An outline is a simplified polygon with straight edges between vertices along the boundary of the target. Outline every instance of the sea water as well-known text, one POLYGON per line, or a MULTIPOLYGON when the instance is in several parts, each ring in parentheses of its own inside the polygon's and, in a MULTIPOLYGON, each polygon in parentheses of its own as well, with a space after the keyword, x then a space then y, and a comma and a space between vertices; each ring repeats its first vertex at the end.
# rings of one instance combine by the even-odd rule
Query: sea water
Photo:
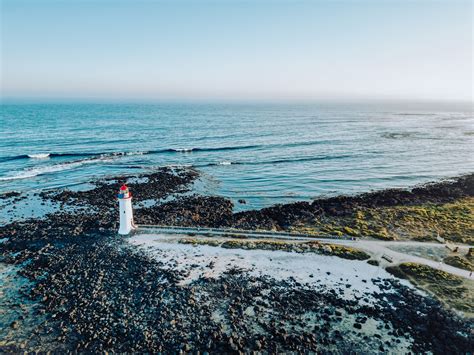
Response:
POLYGON ((149 171, 162 166, 193 166, 201 172, 200 189, 202 193, 226 196, 234 201, 237 210, 263 207, 275 204, 341 194, 351 194, 393 187, 405 187, 462 174, 474 171, 473 145, 474 141, 474 121, 471 106, 428 103, 297 103, 207 103, 95 104, 4 104, 0 106, 0 193, 10 191, 34 191, 53 188, 72 188, 96 178, 149 171), (246 205, 237 203, 239 199, 246 200, 246 205))

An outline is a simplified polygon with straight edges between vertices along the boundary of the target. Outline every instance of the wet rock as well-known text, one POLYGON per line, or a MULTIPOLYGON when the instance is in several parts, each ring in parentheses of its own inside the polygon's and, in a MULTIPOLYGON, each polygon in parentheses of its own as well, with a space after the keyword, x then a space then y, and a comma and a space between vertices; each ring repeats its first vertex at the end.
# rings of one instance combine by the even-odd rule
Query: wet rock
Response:
POLYGON ((21 196, 21 193, 16 191, 9 191, 11 192, 7 192, 0 194, 0 198, 9 198, 21 196))
POLYGON ((167 203, 147 208, 137 209, 136 214, 137 223, 149 223, 169 225, 192 226, 209 226, 213 227, 228 226, 232 225, 233 213, 232 215, 233 205, 230 200, 220 197, 193 195, 191 196, 181 197, 167 203))

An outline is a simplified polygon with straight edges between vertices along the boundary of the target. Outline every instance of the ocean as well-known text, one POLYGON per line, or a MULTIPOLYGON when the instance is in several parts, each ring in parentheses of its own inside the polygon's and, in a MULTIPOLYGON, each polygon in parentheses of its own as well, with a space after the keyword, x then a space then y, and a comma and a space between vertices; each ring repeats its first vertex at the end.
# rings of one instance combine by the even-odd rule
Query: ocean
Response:
POLYGON ((384 103, 355 104, 329 103, 217 103, 87 104, 72 103, 68 104, 3 104, 0 108, 0 193, 11 191, 28 192, 54 188, 86 188, 87 182, 95 178, 148 171, 161 166, 193 166, 203 173, 196 187, 197 192, 230 197, 238 210, 260 208, 275 204, 342 194, 352 194, 387 188, 410 186, 474 171, 473 147, 474 139, 474 121, 471 106, 405 103, 392 104, 384 103), (237 203, 242 198, 247 204, 237 203))

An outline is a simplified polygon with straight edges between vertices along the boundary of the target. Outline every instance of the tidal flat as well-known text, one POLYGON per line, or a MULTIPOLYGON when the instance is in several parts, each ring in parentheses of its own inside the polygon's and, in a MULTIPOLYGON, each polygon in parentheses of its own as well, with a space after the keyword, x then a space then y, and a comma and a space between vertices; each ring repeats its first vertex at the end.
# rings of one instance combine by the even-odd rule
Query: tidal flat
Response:
MULTIPOLYGON (((55 189, 36 195, 51 211, 40 218, 19 218, 0 227, 0 244, 2 288, 0 310, 3 317, 0 351, 109 351, 113 352, 200 351, 216 352, 259 351, 263 352, 316 351, 323 353, 365 352, 404 352, 463 353, 474 349, 473 320, 469 303, 446 302, 446 291, 455 299, 472 299, 472 280, 465 276, 470 266, 462 268, 458 259, 470 261, 472 256, 474 175, 467 175, 406 190, 387 190, 353 196, 345 196, 276 206, 254 211, 234 212, 232 202, 224 197, 198 195, 192 188, 201 175, 199 171, 187 168, 161 168, 147 174, 115 177, 93 182, 84 190, 55 189), (223 237, 166 235, 138 231, 130 237, 119 237, 116 192, 122 182, 126 182, 134 195, 135 223, 203 227, 219 227, 288 232, 297 231, 306 233, 306 240, 282 240, 223 237), (444 245, 435 246, 433 242, 439 236, 462 246, 457 254, 446 252, 431 255, 433 264, 446 259, 446 270, 459 270, 461 277, 396 260, 389 262, 374 248, 363 249, 368 243, 397 243, 424 243, 431 248, 445 249, 444 245), (440 276, 446 284, 439 284, 440 276)), ((20 210, 30 202, 19 194, 2 195, 4 209, 10 209, 14 200, 20 210)), ((423 253, 414 255, 409 247, 402 253, 408 257, 427 257, 423 253)))

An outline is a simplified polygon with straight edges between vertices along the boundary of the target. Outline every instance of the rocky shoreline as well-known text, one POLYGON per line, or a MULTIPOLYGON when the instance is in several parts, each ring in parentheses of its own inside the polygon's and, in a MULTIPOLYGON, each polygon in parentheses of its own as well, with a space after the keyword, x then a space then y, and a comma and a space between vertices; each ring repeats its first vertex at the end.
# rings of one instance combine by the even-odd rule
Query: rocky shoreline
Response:
MULTIPOLYGON (((147 352, 205 351, 214 352, 262 351, 267 352, 295 351, 342 352, 382 352, 402 348, 413 352, 464 353, 474 349, 473 320, 462 318, 444 307, 437 301, 393 279, 373 279, 379 290, 370 294, 377 302, 369 304, 362 299, 351 300, 344 298, 340 290, 323 286, 311 287, 293 280, 277 280, 267 277, 250 275, 246 270, 231 269, 217 278, 201 278, 185 286, 179 282, 192 270, 174 270, 115 236, 117 214, 114 196, 119 183, 127 181, 134 194, 135 204, 144 206, 136 210, 137 223, 172 224, 191 226, 232 226, 245 228, 287 229, 318 218, 351 214, 355 208, 434 203, 447 203, 474 195, 474 174, 408 191, 390 190, 350 197, 341 197, 272 207, 258 211, 232 213, 232 202, 222 197, 192 195, 192 183, 200 176, 195 170, 162 168, 151 174, 110 179, 98 183, 89 191, 51 191, 40 195, 47 203, 57 203, 63 207, 78 205, 88 209, 50 214, 41 220, 33 219, 13 222, 0 228, 0 262, 20 266, 19 274, 33 283, 23 296, 37 303, 38 317, 45 317, 44 322, 34 326, 23 320, 11 325, 7 339, 0 339, 0 352, 72 350, 82 351, 147 352), (22 344, 16 343, 14 335, 19 327, 31 327, 31 337, 22 344), (43 343, 39 339, 54 338, 55 342, 43 343), (151 200, 160 200, 158 204, 145 205, 151 200)), ((19 198, 13 194, 2 198, 19 198)))
MULTIPOLYGON (((34 219, 12 223, 1 228, 0 237, 15 228, 39 229, 40 233, 44 233, 46 225, 41 228, 35 228, 35 225, 42 222, 49 225, 76 228, 86 231, 117 230, 117 213, 115 196, 118 185, 126 181, 134 195, 136 224, 156 224, 186 226, 232 227, 250 230, 260 229, 271 230, 285 230, 303 227, 327 220, 331 222, 335 218, 359 215, 364 208, 380 209, 396 206, 442 205, 464 199, 474 199, 474 174, 467 175, 440 182, 415 187, 411 190, 403 189, 392 189, 351 196, 317 199, 312 202, 300 202, 275 206, 262 209, 233 213, 233 202, 221 196, 205 196, 191 193, 192 185, 199 177, 199 172, 190 168, 161 168, 152 173, 133 176, 112 177, 102 181, 92 181, 94 188, 84 191, 58 190, 43 192, 37 195, 46 203, 58 204, 61 209, 68 207, 76 210, 71 213, 63 212, 46 215, 41 221, 34 219)), ((339 230, 331 230, 331 223, 327 223, 322 227, 323 233, 326 227, 328 235, 338 235, 343 232, 350 235, 357 232, 347 226, 339 230)), ((3 194, 3 199, 12 198, 17 203, 22 197, 14 193, 3 194)), ((470 210, 465 212, 469 216, 468 223, 472 222, 470 210)), ((467 227, 466 233, 472 234, 473 230, 467 227)), ((474 238, 471 234, 467 241, 474 238)), ((81 233, 73 232, 73 236, 81 233)), ((366 220, 358 222, 364 224, 366 220)), ((53 235, 58 233, 50 231, 53 235)))
POLYGON ((195 195, 184 197, 179 200, 139 210, 137 214, 138 221, 145 223, 151 221, 160 222, 164 224, 173 224, 191 226, 211 226, 215 227, 230 226, 245 229, 270 229, 283 230, 295 224, 299 224, 327 216, 343 216, 352 214, 357 208, 375 208, 402 205, 407 206, 428 203, 438 204, 451 202, 462 198, 474 196, 474 173, 446 181, 418 186, 410 190, 402 189, 392 189, 374 192, 353 196, 343 196, 315 200, 311 203, 307 202, 300 202, 275 206, 255 211, 246 211, 233 214, 231 201, 221 197, 204 197, 195 195))
MULTIPOLYGON (((67 350, 90 351, 208 351, 223 352, 263 350, 270 352, 287 351, 359 351, 396 349, 398 343, 413 342, 410 351, 418 352, 431 351, 437 353, 464 352, 472 348, 473 340, 469 324, 443 308, 438 302, 392 280, 375 280, 381 291, 372 295, 380 301, 374 305, 368 305, 339 297, 337 290, 321 288, 313 289, 293 281, 276 281, 269 278, 250 276, 240 270, 233 270, 217 279, 201 279, 184 287, 177 283, 187 272, 173 272, 128 246, 118 245, 105 236, 91 236, 81 241, 57 246, 49 245, 30 255, 26 253, 15 259, 15 264, 30 260, 20 274, 36 282, 27 296, 41 303, 38 314, 46 314, 48 319, 35 329, 36 335, 53 336, 67 350), (373 336, 363 334, 364 329, 375 325, 373 336), (364 342, 359 345, 358 333, 363 335, 364 342), (216 320, 214 314, 219 314, 222 320, 216 320), (353 320, 345 328, 344 321, 353 320)), ((14 345, 2 347, 2 351, 18 351, 14 345)), ((48 350, 47 343, 31 350, 48 350)))

